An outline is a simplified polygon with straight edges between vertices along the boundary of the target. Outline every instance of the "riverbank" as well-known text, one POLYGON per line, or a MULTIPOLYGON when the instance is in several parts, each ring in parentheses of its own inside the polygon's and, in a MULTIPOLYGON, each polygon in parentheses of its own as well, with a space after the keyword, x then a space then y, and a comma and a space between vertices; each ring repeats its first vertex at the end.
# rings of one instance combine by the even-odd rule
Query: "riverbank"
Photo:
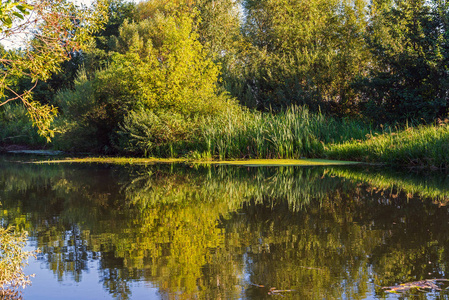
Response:
POLYGON ((436 125, 412 127, 387 133, 371 135, 366 141, 354 140, 336 144, 327 145, 325 152, 327 158, 360 161, 374 163, 383 163, 388 165, 435 169, 449 169, 449 132, 448 119, 436 125))
MULTIPOLYGON (((234 164, 275 165, 284 164, 272 160, 288 160, 290 165, 316 165, 317 161, 309 159, 322 159, 334 161, 369 163, 415 168, 448 170, 449 166, 449 120, 440 121, 432 125, 399 128, 384 126, 374 128, 369 124, 352 120, 340 120, 311 113, 304 107, 293 107, 283 113, 276 114, 245 111, 238 115, 230 115, 218 120, 204 121, 191 136, 154 143, 148 135, 140 137, 141 143, 136 143, 132 151, 126 147, 88 154, 80 154, 77 147, 63 148, 56 140, 49 145, 42 146, 44 155, 50 149, 68 152, 58 152, 78 156, 95 156, 100 153, 109 154, 107 158, 82 158, 84 162, 97 162, 120 163, 139 162, 144 163, 189 161, 205 163, 230 163, 234 164), (257 162, 247 162, 255 159, 257 162)), ((3 145, 3 152, 11 152, 18 151, 24 153, 30 150, 36 150, 36 145, 23 146, 3 145)))
POLYGON ((95 163, 118 164, 144 164, 167 163, 186 163, 208 165, 229 165, 252 166, 324 166, 347 165, 361 164, 361 162, 343 161, 319 159, 261 159, 239 160, 224 160, 220 161, 208 160, 194 160, 175 158, 166 159, 156 158, 137 158, 115 157, 86 157, 82 158, 72 158, 56 159, 36 161, 35 163, 95 163))

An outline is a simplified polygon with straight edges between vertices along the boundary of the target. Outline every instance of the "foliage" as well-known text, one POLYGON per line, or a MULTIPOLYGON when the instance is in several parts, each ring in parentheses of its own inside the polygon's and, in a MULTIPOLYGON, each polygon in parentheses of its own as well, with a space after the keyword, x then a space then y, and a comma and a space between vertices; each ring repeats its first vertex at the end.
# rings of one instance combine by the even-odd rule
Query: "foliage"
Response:
POLYGON ((0 28, 0 32, 7 32, 11 30, 13 26, 13 22, 17 19, 23 20, 26 16, 30 14, 30 11, 33 7, 24 1, 16 1, 9 0, 3 1, 0 5, 0 22, 3 24, 0 28))
POLYGON ((254 111, 233 109, 231 102, 222 114, 192 119, 187 119, 179 114, 173 113, 167 114, 150 111, 139 111, 128 115, 122 125, 120 134, 127 134, 131 142, 120 146, 133 153, 152 155, 159 157, 177 157, 185 155, 192 158, 206 159, 215 158, 225 159, 232 158, 285 158, 318 157, 323 154, 323 144, 342 142, 355 138, 364 139, 372 132, 372 128, 368 125, 361 122, 326 118, 321 114, 310 113, 306 107, 291 107, 284 113, 273 114, 254 111))
POLYGON ((232 55, 241 39, 240 25, 241 19, 239 1, 227 0, 198 0, 182 1, 148 0, 137 3, 137 10, 140 20, 154 18, 156 14, 162 12, 167 15, 174 15, 180 12, 187 13, 194 16, 194 24, 195 30, 199 37, 199 40, 206 49, 209 55, 217 60, 222 61, 225 56, 232 55))
MULTIPOLYGON (((60 64, 69 59, 69 54, 87 44, 91 38, 91 34, 100 28, 105 19, 102 1, 97 2, 93 9, 79 8, 64 0, 54 1, 31 1, 22 1, 14 7, 20 12, 12 10, 12 14, 8 14, 8 8, 2 7, 2 12, 7 12, 0 33, 0 40, 21 46, 21 49, 15 49, 4 52, 0 58, 0 62, 3 66, 0 73, 3 79, 0 84, 0 106, 14 100, 20 99, 28 110, 28 114, 41 135, 45 136, 49 140, 54 134, 51 123, 58 112, 55 108, 32 100, 31 92, 37 84, 37 80, 47 80, 51 74, 60 70, 60 64), (24 91, 14 90, 14 86, 20 77, 28 77, 35 84, 30 88, 24 91), (23 18, 26 14, 30 15, 25 19, 23 18)), ((15 4, 19 2, 7 1, 4 5, 15 4)))
MULTIPOLYGON (((125 19, 132 19, 135 15, 134 3, 121 0, 104 0, 105 13, 107 17, 103 27, 96 32, 93 32, 89 43, 85 45, 81 51, 75 49, 68 54, 68 60, 61 63, 60 68, 58 72, 53 72, 50 78, 45 81, 39 81, 33 91, 33 99, 38 102, 44 104, 56 105, 55 96, 60 90, 74 89, 75 81, 78 72, 82 69, 86 72, 86 75, 91 77, 98 69, 106 67, 110 61, 110 52, 112 51, 113 41, 119 33, 119 28, 123 23, 125 19)), ((20 77, 15 88, 17 90, 28 90, 35 85, 26 77, 20 77)), ((58 127, 56 123, 54 127, 58 127)))
POLYGON ((19 233, 13 232, 11 228, 6 229, 0 226, 0 297, 13 297, 18 295, 17 288, 24 288, 32 283, 30 281, 30 276, 26 276, 23 271, 23 268, 27 265, 26 261, 33 253, 22 250, 26 243, 27 236, 26 232, 19 233))
POLYGON ((110 149, 114 145, 129 151, 140 153, 152 151, 152 145, 158 145, 173 141, 181 141, 194 132, 195 124, 201 117, 219 115, 224 109, 237 109, 237 105, 224 94, 219 93, 217 86, 219 70, 217 65, 212 62, 198 40, 198 36, 193 30, 193 19, 186 14, 164 16, 162 12, 158 12, 153 18, 136 23, 125 21, 120 30, 120 36, 115 39, 115 52, 108 67, 97 71, 89 80, 87 75, 75 82, 75 89, 62 91, 57 98, 68 124, 72 119, 76 123, 80 122, 80 128, 91 128, 95 133, 90 140, 110 149), (115 134, 122 122, 119 139, 115 134), (84 91, 84 86, 89 86, 90 94, 84 91), (76 108, 82 101, 86 106, 76 108), (83 112, 80 117, 74 109, 83 112), (89 94, 88 100, 82 99, 89 94), (178 133, 169 133, 175 129, 178 133))
POLYGON ((307 109, 293 108, 284 114, 275 115, 258 113, 244 112, 239 115, 233 115, 229 114, 227 118, 222 120, 217 120, 214 124, 212 121, 206 122, 202 129, 204 142, 207 147, 205 150, 212 156, 218 155, 220 159, 240 157, 251 158, 299 158, 304 156, 311 157, 319 156, 322 152, 322 145, 314 134, 313 129, 314 121, 320 118, 309 114, 307 109))
POLYGON ((140 105, 148 109, 161 109, 177 111, 185 115, 204 114, 211 114, 220 103, 217 99, 217 83, 219 71, 217 66, 209 59, 198 40, 198 36, 193 29, 193 19, 186 14, 164 16, 161 12, 152 19, 147 19, 136 24, 132 24, 125 22, 120 31, 120 37, 117 43, 117 48, 120 53, 125 53, 129 56, 117 56, 116 67, 126 66, 129 60, 134 65, 140 66, 148 72, 144 74, 137 74, 141 82, 138 99, 140 105))
MULTIPOLYGON (((179 1, 153 0, 132 4, 119 0, 100 0, 96 11, 77 8, 63 1, 35 2, 32 9, 38 13, 29 15, 25 2, 8 1, 9 8, 3 10, 12 20, 11 26, 3 22, 4 37, 26 28, 18 26, 14 20, 38 18, 40 27, 24 50, 0 50, 6 76, 5 102, 17 97, 22 99, 34 124, 49 138, 57 131, 49 129, 57 111, 52 105, 58 104, 61 116, 55 119, 60 134, 55 140, 55 146, 61 149, 142 155, 237 158, 246 157, 256 158, 316 156, 323 155, 323 145, 367 138, 378 128, 389 128, 389 124, 404 126, 405 122, 430 123, 447 115, 448 64, 447 37, 448 4, 438 0, 381 0, 369 2, 362 0, 242 0, 201 0, 179 1), (50 24, 57 21, 65 44, 59 43, 50 57, 33 56, 34 61, 45 60, 39 66, 25 56, 44 52, 53 33, 50 24), (50 20, 43 17, 55 10, 71 17, 65 19, 55 13, 50 20), (237 101, 260 112, 242 110, 237 101), (60 62, 65 62, 63 74, 54 75, 54 71, 61 71, 60 62), (48 79, 46 85, 37 83, 42 79, 48 79), (34 101, 28 90, 36 91, 34 101), (67 35, 67 30, 75 30, 73 35, 67 35), (56 98, 51 95, 59 89, 56 98), (77 51, 83 45, 85 50, 77 51)), ((420 156, 404 160, 414 163, 427 159, 420 156)))
MULTIPOLYGON (((86 71, 88 76, 92 77, 94 73, 100 69, 106 69, 112 60, 112 56, 115 50, 115 42, 120 33, 120 28, 126 20, 133 22, 138 20, 137 15, 136 4, 132 2, 125 2, 125 0, 107 0, 107 12, 108 18, 103 28, 93 35, 95 42, 90 45, 85 50, 80 53, 81 59, 77 61, 72 59, 76 66, 76 70, 83 67, 86 71)), ((69 79, 69 83, 73 83, 75 76, 69 79)), ((66 86, 66 88, 73 88, 73 85, 66 86)), ((70 70, 70 65, 68 69, 70 70)))
POLYGON ((74 90, 61 90, 56 96, 55 101, 60 108, 64 115, 57 120, 55 124, 60 132, 52 142, 56 148, 72 151, 97 151, 101 150, 101 140, 98 140, 98 128, 92 125, 93 122, 99 122, 103 121, 100 117, 104 115, 101 106, 97 104, 93 82, 88 79, 85 71, 82 67, 77 73, 77 76, 74 82, 74 90))
POLYGON ((293 104, 300 105, 306 104, 314 110, 338 107, 332 111, 339 113, 348 113, 347 109, 355 102, 349 84, 354 77, 364 70, 369 57, 365 48, 363 38, 366 23, 365 12, 366 3, 362 1, 325 1, 321 0, 307 1, 298 0, 292 1, 276 1, 272 0, 256 1, 243 1, 246 15, 244 30, 247 39, 252 46, 246 51, 242 51, 238 67, 230 67, 225 79, 232 94, 247 104, 265 110, 273 109, 278 110, 288 107, 293 104))
POLYGON ((144 156, 150 155, 156 155, 160 157, 175 157, 179 155, 178 151, 184 150, 183 144, 193 139, 198 132, 197 121, 185 117, 181 114, 174 112, 155 112, 151 110, 141 110, 139 111, 133 111, 125 117, 123 124, 121 124, 119 134, 125 138, 126 144, 120 146, 122 149, 130 152, 144 154, 144 156))
POLYGON ((365 114, 378 122, 390 122, 394 120, 401 123, 412 120, 416 120, 420 122, 432 122, 438 118, 445 118, 448 111, 448 97, 447 92, 449 85, 447 70, 449 55, 447 47, 449 37, 447 33, 449 26, 448 20, 449 6, 445 1, 414 1, 374 1, 371 7, 371 19, 367 34, 367 42, 373 55, 373 61, 370 74, 363 78, 356 84, 361 92, 361 99, 364 106, 365 114))
POLYGON ((238 113, 229 112, 225 117, 206 121, 201 129, 201 135, 194 155, 206 157, 233 158, 285 158, 318 157, 323 154, 323 144, 347 140, 354 136, 362 138, 371 131, 370 127, 361 123, 341 121, 331 118, 326 118, 321 114, 310 113, 306 107, 299 107, 293 106, 283 113, 276 114, 245 111, 238 113))
POLYGON ((103 29, 100 30, 94 35, 95 39, 95 49, 106 51, 112 50, 113 45, 111 39, 118 36, 120 32, 119 30, 125 20, 133 20, 136 13, 135 4, 133 3, 126 2, 123 0, 108 0, 107 5, 107 13, 108 17, 103 29))
POLYGON ((190 119, 174 112, 167 114, 163 112, 143 111, 134 112, 126 117, 124 122, 121 126, 120 134, 128 136, 130 142, 120 145, 121 148, 137 154, 154 155, 158 157, 179 157, 185 155, 192 158, 203 159, 218 158, 222 159, 233 158, 285 158, 318 157, 323 154, 323 144, 347 141, 353 138, 364 139, 372 132, 372 128, 368 125, 361 122, 326 118, 321 114, 310 113, 306 107, 292 107, 285 112, 277 114, 235 109, 231 102, 221 114, 190 119))
POLYGON ((30 146, 32 147, 45 145, 45 139, 37 134, 27 114, 27 110, 20 104, 10 103, 2 107, 4 108, 0 112, 0 144, 17 144, 30 146))
POLYGON ((197 7, 200 20, 198 27, 199 39, 208 51, 216 60, 220 61, 224 64, 226 64, 228 59, 234 55, 237 48, 239 48, 242 41, 241 31, 240 30, 242 17, 240 12, 239 1, 229 0, 201 0, 197 2, 197 7))

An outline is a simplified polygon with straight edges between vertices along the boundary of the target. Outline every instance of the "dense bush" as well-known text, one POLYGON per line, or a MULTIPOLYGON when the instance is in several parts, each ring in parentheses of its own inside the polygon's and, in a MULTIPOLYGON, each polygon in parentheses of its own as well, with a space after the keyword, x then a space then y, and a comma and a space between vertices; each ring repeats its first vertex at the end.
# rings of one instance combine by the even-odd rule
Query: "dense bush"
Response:
POLYGON ((45 145, 45 138, 39 136, 30 119, 25 108, 24 108, 22 104, 11 103, 3 106, 1 111, 0 109, 0 145, 16 144, 25 145, 32 147, 40 147, 45 145))
POLYGON ((74 90, 61 90, 56 97, 56 102, 62 111, 62 115, 57 120, 55 124, 61 133, 54 138, 53 143, 56 148, 68 151, 92 151, 96 152, 104 150, 105 145, 99 134, 100 127, 98 126, 106 114, 102 105, 100 105, 96 98, 94 85, 94 81, 88 79, 84 69, 80 69, 74 82, 74 90))
POLYGON ((386 123, 398 122, 403 124, 407 121, 413 120, 422 123, 430 123, 439 118, 446 118, 448 111, 448 101, 449 77, 447 71, 447 66, 449 62, 449 51, 447 46, 449 42, 449 6, 446 2, 436 1, 413 0, 401 1, 395 0, 388 4, 379 1, 373 3, 371 21, 367 29, 367 44, 373 55, 373 62, 369 74, 360 78, 354 85, 360 92, 361 109, 366 116, 380 123, 386 123))
POLYGON ((157 112, 150 110, 140 110, 138 111, 133 111, 125 117, 124 123, 120 125, 119 135, 121 136, 120 143, 120 148, 128 152, 135 154, 151 155, 155 156, 176 157, 181 151, 185 151, 186 147, 186 143, 190 142, 198 132, 198 120, 187 118, 183 115, 178 113, 161 111, 157 112))

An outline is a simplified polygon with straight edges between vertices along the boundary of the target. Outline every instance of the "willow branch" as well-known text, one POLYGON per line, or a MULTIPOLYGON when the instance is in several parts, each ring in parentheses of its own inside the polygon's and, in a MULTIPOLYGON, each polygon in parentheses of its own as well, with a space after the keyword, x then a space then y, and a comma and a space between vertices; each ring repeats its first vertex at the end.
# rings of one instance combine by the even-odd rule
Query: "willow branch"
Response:
POLYGON ((19 94, 10 88, 8 87, 5 88, 16 96, 12 98, 10 98, 2 102, 0 102, 0 107, 12 101, 20 99, 25 105, 29 107, 29 102, 25 100, 25 96, 31 93, 33 89, 37 86, 38 81, 36 81, 32 88, 28 90, 21 94, 19 94))

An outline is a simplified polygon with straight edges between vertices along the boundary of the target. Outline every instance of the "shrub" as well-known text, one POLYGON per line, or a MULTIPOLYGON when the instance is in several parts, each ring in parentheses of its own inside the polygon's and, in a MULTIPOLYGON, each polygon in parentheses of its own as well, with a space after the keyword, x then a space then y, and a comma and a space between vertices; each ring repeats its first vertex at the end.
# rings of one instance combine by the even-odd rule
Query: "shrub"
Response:
POLYGON ((33 126, 32 122, 27 114, 27 110, 20 104, 11 103, 3 106, 1 111, 0 109, 0 144, 25 144, 34 147, 40 147, 46 144, 45 138, 40 137, 33 126))
POLYGON ((169 143, 172 150, 176 143, 183 143, 198 127, 198 119, 215 116, 229 107, 237 108, 236 102, 218 90, 219 67, 210 59, 200 43, 194 28, 192 15, 180 13, 176 15, 166 16, 160 12, 153 18, 136 23, 125 22, 120 29, 120 35, 116 40, 116 52, 111 54, 111 61, 108 67, 97 71, 90 80, 83 73, 79 74, 74 90, 62 91, 57 97, 63 116, 60 120, 62 135, 56 143, 64 148, 74 148, 78 151, 90 146, 92 151, 114 146, 116 151, 123 151, 122 147, 133 153, 150 153, 162 151, 169 143))
POLYGON ((92 151, 99 150, 103 147, 101 145, 104 140, 99 139, 98 128, 95 124, 102 121, 105 114, 102 107, 98 102, 95 93, 94 82, 88 79, 85 71, 82 67, 78 72, 74 84, 74 90, 62 90, 58 92, 55 99, 62 112, 55 123, 60 133, 56 135, 53 141, 56 148, 64 150, 85 151, 92 151))
POLYGON ((198 130, 198 126, 196 126, 196 120, 187 118, 181 114, 174 112, 158 111, 146 110, 142 109, 137 111, 132 111, 125 119, 122 125, 120 125, 121 130, 119 132, 121 145, 119 147, 124 150, 137 154, 165 156, 177 156, 174 154, 181 150, 179 146, 184 142, 192 138, 198 130))

